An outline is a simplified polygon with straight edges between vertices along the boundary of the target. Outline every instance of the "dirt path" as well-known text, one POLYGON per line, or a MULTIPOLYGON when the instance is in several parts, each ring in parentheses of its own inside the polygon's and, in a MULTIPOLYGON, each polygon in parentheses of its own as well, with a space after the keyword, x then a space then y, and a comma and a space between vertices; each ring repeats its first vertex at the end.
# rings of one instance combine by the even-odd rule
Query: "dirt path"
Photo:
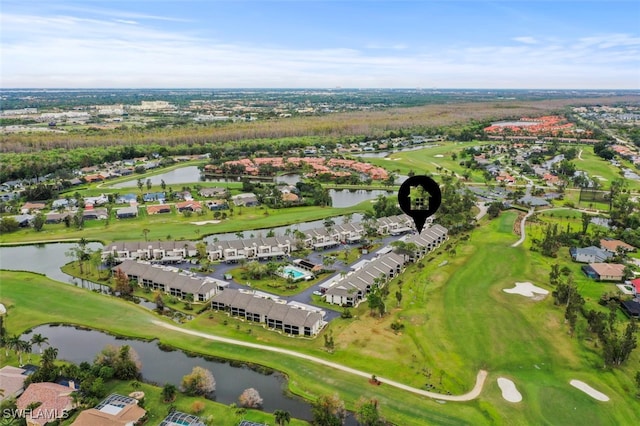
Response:
MULTIPOLYGON (((329 361, 313 356, 282 348, 221 337, 196 331, 184 329, 177 326, 156 320, 152 320, 153 324, 175 331, 219 342, 289 355, 333 368, 342 371, 369 379, 372 374, 329 361)), ((487 376, 488 372, 484 370, 480 370, 477 376, 475 385, 472 390, 465 394, 461 395, 448 395, 431 392, 416 388, 375 375, 377 379, 384 384, 427 397, 447 401, 469 401, 477 398, 480 394, 487 376)))

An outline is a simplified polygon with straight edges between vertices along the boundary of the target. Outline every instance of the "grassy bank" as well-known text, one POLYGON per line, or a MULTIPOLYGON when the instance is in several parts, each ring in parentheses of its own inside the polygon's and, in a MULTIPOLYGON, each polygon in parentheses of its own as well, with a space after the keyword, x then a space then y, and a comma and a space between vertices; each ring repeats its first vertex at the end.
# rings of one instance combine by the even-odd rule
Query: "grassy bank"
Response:
MULTIPOLYGON (((547 284, 550 264, 563 260, 545 258, 524 246, 516 248, 509 247, 517 238, 512 231, 516 214, 508 212, 474 230, 469 239, 455 242, 456 254, 448 253, 445 245, 431 254, 419 265, 411 265, 403 275, 391 282, 387 308, 390 313, 381 318, 370 315, 366 303, 353 310, 354 318, 334 320, 329 327, 337 345, 332 355, 326 352, 323 339, 295 339, 266 330, 262 326, 230 318, 222 313, 204 313, 183 327, 247 341, 294 349, 415 386, 452 394, 464 393, 470 389, 480 368, 488 369, 490 374, 480 398, 472 402, 443 404, 386 386, 373 387, 364 380, 295 358, 206 341, 159 328, 150 322, 156 315, 140 307, 92 293, 30 274, 2 272, 2 301, 9 306, 8 328, 14 333, 44 322, 61 321, 89 325, 102 324, 112 332, 145 337, 161 336, 164 343, 202 353, 265 364, 289 374, 291 391, 309 398, 337 390, 351 408, 360 395, 378 398, 383 414, 394 423, 406 425, 443 424, 593 424, 612 425, 633 423, 638 407, 633 379, 640 358, 637 349, 625 366, 617 369, 603 369, 600 351, 587 337, 583 322, 573 339, 569 336, 562 309, 553 306, 551 297, 538 301, 501 291, 517 282, 528 281, 550 290, 547 284), (496 382, 500 376, 513 380, 525 399, 517 404, 504 401, 496 382), (610 397, 612 401, 600 403, 569 385, 571 379, 582 380, 610 397), (52 307, 43 314, 40 301, 44 294, 52 307), (396 320, 405 327, 396 333, 390 327, 396 320), (84 301, 72 310, 69 304, 80 298, 84 301), (399 305, 394 294, 401 289, 403 296, 399 305)), ((558 220, 580 220, 568 216, 558 220)))

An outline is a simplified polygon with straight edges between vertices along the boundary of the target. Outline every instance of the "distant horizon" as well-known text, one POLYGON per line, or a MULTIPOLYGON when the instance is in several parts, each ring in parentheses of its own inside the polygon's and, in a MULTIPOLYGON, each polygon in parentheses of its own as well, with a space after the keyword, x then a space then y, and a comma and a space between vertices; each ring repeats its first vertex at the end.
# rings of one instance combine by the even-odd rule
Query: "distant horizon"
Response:
POLYGON ((222 89, 251 88, 279 89, 308 88, 438 88, 492 90, 632 90, 640 90, 640 3, 636 0, 292 0, 181 0, 55 0, 3 0, 0 16, 0 86, 8 88, 108 88, 175 88, 194 89, 211 87, 222 89))
POLYGON ((640 88, 634 89, 612 88, 555 88, 551 89, 545 88, 522 88, 458 87, 426 88, 404 87, 14 87, 4 88, 0 87, 0 91, 84 91, 135 90, 165 91, 169 90, 184 91, 212 90, 229 91, 238 91, 253 90, 266 91, 270 90, 279 91, 289 90, 294 91, 312 90, 317 91, 420 91, 428 92, 449 91, 517 91, 564 92, 569 92, 573 91, 582 92, 638 92, 640 95, 640 88))

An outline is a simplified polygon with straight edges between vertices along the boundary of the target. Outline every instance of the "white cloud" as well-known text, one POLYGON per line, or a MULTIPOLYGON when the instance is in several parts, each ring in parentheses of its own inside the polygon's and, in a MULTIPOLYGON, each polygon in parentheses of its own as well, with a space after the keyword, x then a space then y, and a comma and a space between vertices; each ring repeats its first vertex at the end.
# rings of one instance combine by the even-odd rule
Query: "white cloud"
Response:
POLYGON ((338 48, 310 49, 230 42, 202 37, 198 34, 157 29, 132 18, 102 19, 63 15, 46 17, 34 15, 1 14, 0 19, 4 40, 0 47, 2 87, 335 87, 421 87, 600 88, 640 88, 638 75, 640 40, 627 34, 599 35, 573 40, 539 40, 532 37, 517 37, 518 45, 494 45, 431 49, 427 52, 418 52, 401 43, 371 44, 361 49, 348 47, 338 48))
POLYGON ((516 37, 512 40, 514 40, 518 42, 526 44, 537 44, 538 42, 534 37, 526 36, 522 36, 520 37, 516 37))

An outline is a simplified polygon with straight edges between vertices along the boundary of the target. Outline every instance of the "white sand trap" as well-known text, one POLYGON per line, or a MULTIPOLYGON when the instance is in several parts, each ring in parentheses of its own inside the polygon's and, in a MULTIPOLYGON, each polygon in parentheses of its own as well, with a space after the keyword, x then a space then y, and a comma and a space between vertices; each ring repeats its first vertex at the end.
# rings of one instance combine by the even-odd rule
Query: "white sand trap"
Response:
POLYGON ((537 296, 535 295, 540 295, 544 296, 548 295, 548 291, 542 288, 536 286, 530 282, 516 282, 514 288, 508 289, 503 289, 503 291, 512 294, 519 294, 523 296, 533 298, 537 296))
POLYGON ((445 156, 441 154, 437 154, 435 155, 434 156, 434 157, 438 158, 442 158, 445 156))
POLYGON ((509 402, 514 402, 514 403, 522 401, 522 395, 517 389, 513 381, 501 377, 497 379, 498 386, 501 388, 503 398, 509 402))
POLYGON ((191 222, 191 223, 195 225, 199 225, 212 224, 216 224, 220 223, 220 220, 207 220, 209 221, 191 222))
POLYGON ((608 396, 596 390, 590 386, 583 382, 578 380, 570 380, 570 384, 576 388, 584 392, 593 398, 597 400, 605 402, 610 400, 608 396))

